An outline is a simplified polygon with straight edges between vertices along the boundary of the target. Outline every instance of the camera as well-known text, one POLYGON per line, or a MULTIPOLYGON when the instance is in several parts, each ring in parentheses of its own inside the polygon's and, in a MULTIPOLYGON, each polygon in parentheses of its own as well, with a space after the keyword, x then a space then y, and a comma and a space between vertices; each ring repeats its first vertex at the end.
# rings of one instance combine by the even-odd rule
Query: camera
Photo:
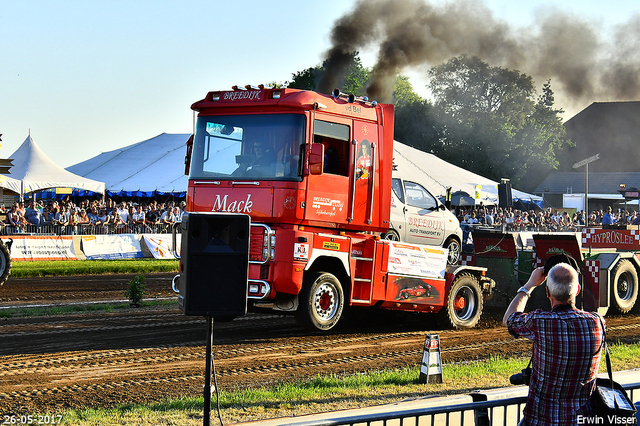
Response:
POLYGON ((528 386, 530 383, 531 374, 532 370, 530 366, 526 367, 528 368, 523 369, 521 373, 514 374, 510 376, 510 383, 514 385, 523 385, 523 384, 528 386))
POLYGON ((576 260, 571 255, 564 253, 560 253, 562 254, 557 254, 550 257, 546 260, 544 267, 544 273, 546 277, 550 269, 554 266, 559 263, 566 263, 570 265, 580 274, 580 269, 578 264, 576 260))

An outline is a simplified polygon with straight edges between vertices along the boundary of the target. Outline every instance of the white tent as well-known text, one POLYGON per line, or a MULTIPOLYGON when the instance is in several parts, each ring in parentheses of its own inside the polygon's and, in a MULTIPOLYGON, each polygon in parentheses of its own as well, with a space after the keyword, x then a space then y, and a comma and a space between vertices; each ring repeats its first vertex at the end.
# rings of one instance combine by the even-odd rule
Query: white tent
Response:
POLYGON ((9 158, 13 160, 13 165, 10 170, 10 174, 4 182, 0 182, 1 187, 15 192, 21 195, 52 188, 74 188, 87 190, 104 194, 105 188, 105 183, 85 178, 72 173, 57 165, 36 145, 30 135, 22 144, 9 158))
MULTIPOLYGON (((186 192, 189 180, 184 174, 184 159, 186 152, 186 142, 191 134, 168 134, 164 133, 150 139, 119 149, 104 153, 90 159, 67 168, 67 170, 85 177, 106 182, 107 190, 114 193, 128 193, 121 195, 133 196, 137 192, 186 192)), ((408 179, 413 179, 422 184, 435 196, 445 195, 447 187, 451 186, 453 192, 461 190, 474 197, 476 185, 481 185, 480 200, 487 204, 494 204, 498 202, 497 183, 488 179, 448 163, 433 155, 394 141, 394 161, 398 166, 398 172, 408 179)), ((541 200, 541 198, 512 189, 513 198, 541 200)))
POLYGON ((87 178, 104 181, 108 191, 123 195, 132 196, 137 192, 152 192, 171 193, 186 192, 188 184, 188 179, 184 172, 184 160, 186 152, 186 142, 191 134, 169 134, 163 133, 153 138, 119 149, 103 153, 97 156, 67 168, 68 171, 78 174, 87 178))
MULTIPOLYGON (((481 201, 485 205, 498 203, 498 191, 496 182, 451 164, 429 153, 413 148, 394 140, 394 162, 397 166, 397 174, 406 179, 412 179, 421 184, 436 197, 445 196, 447 187, 451 187, 453 192, 462 191, 475 198, 478 205, 481 201), (479 193, 479 198, 474 197, 477 189, 479 193)), ((541 201, 543 198, 520 191, 512 189, 512 198, 522 200, 541 201)))

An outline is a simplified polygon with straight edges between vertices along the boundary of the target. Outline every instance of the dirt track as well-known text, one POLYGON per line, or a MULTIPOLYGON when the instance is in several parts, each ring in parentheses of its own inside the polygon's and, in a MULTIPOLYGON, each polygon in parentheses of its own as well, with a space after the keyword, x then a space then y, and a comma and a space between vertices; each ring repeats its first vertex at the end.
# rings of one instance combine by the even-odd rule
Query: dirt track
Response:
MULTIPOLYGON (((185 316, 175 308, 134 308, 117 311, 58 316, 0 319, 0 414, 20 414, 34 410, 41 412, 58 412, 63 408, 87 406, 106 407, 124 403, 148 402, 185 395, 200 396, 204 380, 206 323, 203 318, 185 316)), ((432 332, 440 335, 444 363, 487 358, 493 354, 514 355, 529 353, 530 344, 523 340, 513 340, 500 324, 501 312, 487 312, 477 329, 463 332, 438 329, 428 315, 403 315, 377 311, 376 315, 363 315, 349 326, 328 334, 310 332, 298 327, 292 317, 252 314, 232 322, 215 324, 214 357, 219 386, 228 389, 267 384, 320 374, 347 374, 369 370, 415 364, 420 362, 425 334, 432 332)), ((95 277, 65 277, 41 279, 12 279, 0 288, 0 307, 23 305, 115 300, 123 298, 122 293, 133 275, 104 275, 95 277)), ((609 319, 609 340, 639 341, 640 318, 636 315, 609 319)), ((149 298, 175 298, 170 286, 173 274, 151 274, 145 281, 149 298)))

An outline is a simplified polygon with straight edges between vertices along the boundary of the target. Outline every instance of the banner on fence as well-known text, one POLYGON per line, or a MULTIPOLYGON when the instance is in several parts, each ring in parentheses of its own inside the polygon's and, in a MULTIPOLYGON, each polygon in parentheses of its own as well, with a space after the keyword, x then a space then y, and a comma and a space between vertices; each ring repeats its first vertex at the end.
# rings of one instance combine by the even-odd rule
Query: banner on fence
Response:
MULTIPOLYGON (((153 257, 157 259, 175 259, 172 247, 172 240, 173 236, 170 234, 144 234, 143 237, 146 244, 153 257)), ((177 234, 177 247, 180 247, 180 241, 181 235, 177 234)))
POLYGON ((78 260, 74 248, 73 241, 73 237, 69 236, 29 236, 11 235, 13 242, 11 246, 11 257, 13 261, 61 260, 78 260))
POLYGON ((140 258, 144 257, 138 237, 134 234, 117 234, 115 235, 94 235, 82 237, 82 249, 87 259, 92 260, 126 259, 129 258, 140 258))

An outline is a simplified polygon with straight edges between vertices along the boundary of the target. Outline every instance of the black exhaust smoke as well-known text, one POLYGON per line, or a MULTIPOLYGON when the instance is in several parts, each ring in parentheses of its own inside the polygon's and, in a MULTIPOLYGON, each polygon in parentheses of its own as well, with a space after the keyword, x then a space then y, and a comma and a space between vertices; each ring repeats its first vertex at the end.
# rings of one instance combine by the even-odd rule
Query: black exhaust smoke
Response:
POLYGON ((331 32, 331 47, 326 53, 325 72, 319 80, 317 90, 329 94, 344 75, 354 53, 372 47, 377 49, 377 58, 367 92, 369 98, 390 102, 396 75, 408 67, 433 66, 463 54, 476 56, 491 65, 517 69, 533 77, 539 85, 551 79, 559 102, 567 108, 581 108, 594 101, 635 100, 640 96, 640 15, 635 15, 625 24, 616 27, 609 38, 605 38, 605 32, 600 25, 552 8, 539 13, 534 24, 525 28, 516 28, 496 18, 487 6, 477 0, 456 0, 442 4, 433 4, 423 0, 358 0, 351 11, 337 20, 331 32))

